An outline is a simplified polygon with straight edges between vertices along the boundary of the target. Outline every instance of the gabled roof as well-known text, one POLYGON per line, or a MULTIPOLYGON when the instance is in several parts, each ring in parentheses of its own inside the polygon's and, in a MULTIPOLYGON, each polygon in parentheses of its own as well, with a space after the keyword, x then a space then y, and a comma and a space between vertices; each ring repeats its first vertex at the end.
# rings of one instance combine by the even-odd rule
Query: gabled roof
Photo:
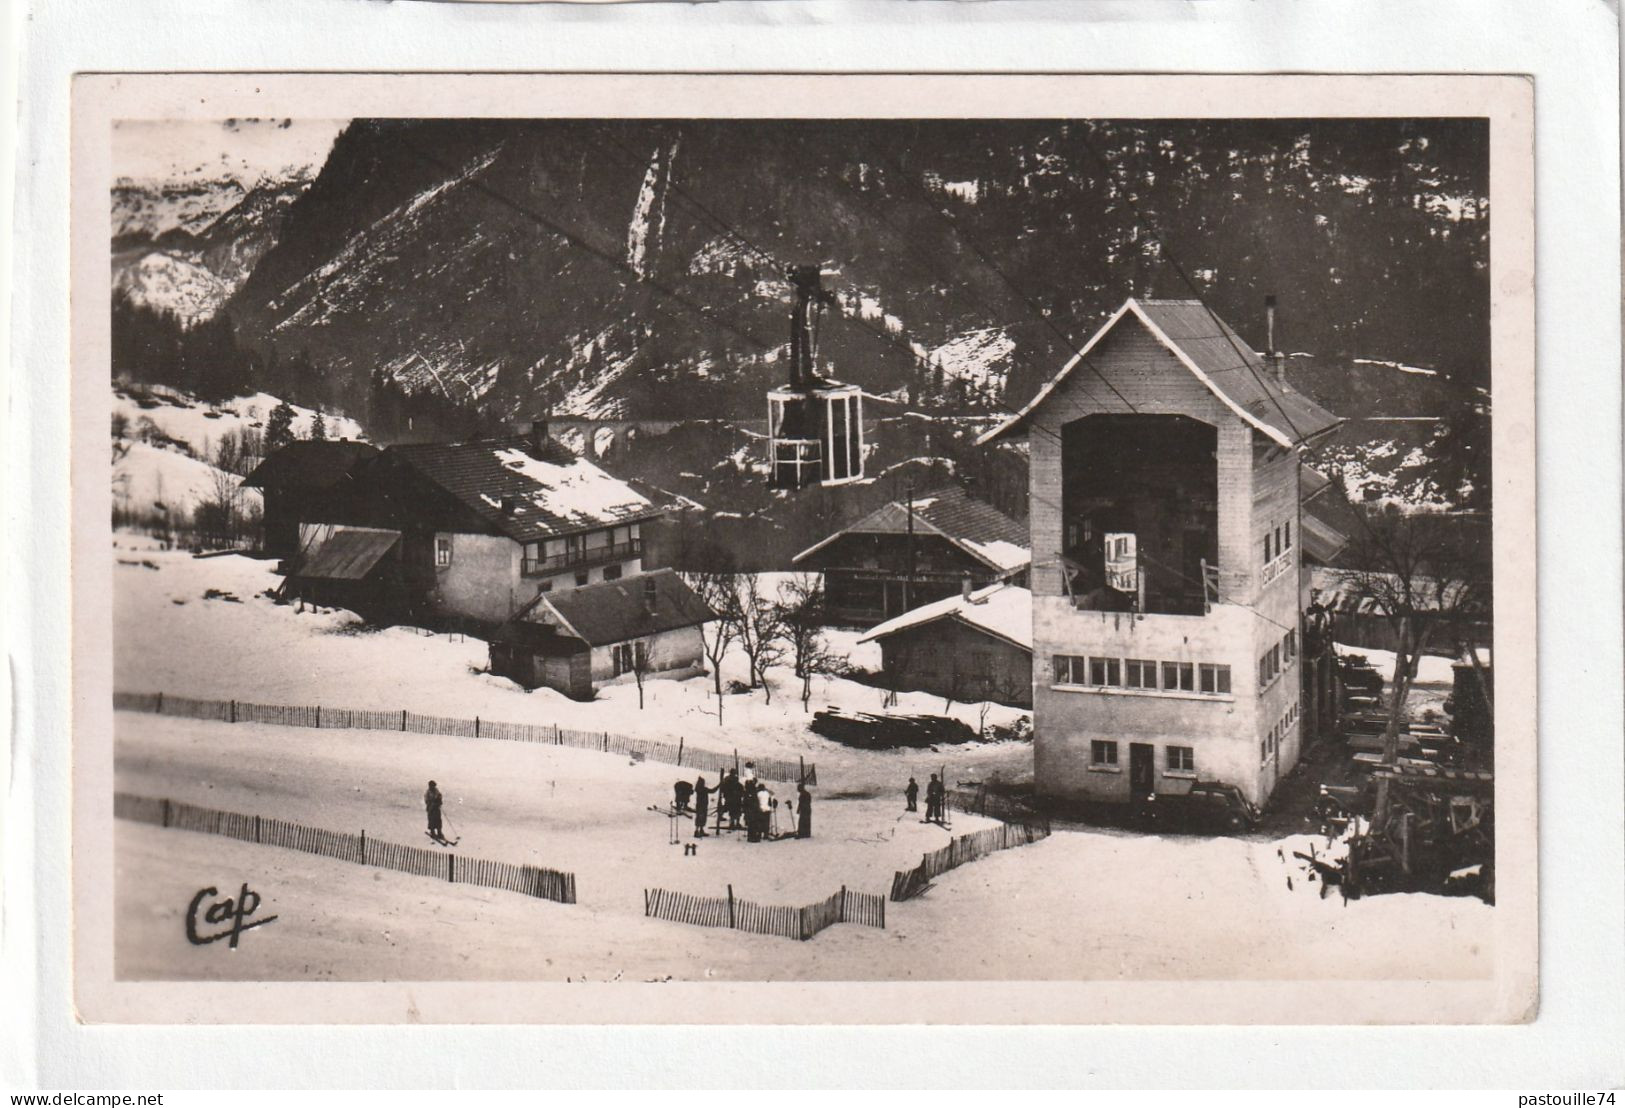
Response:
POLYGON ((265 458, 243 481, 243 486, 264 489, 322 490, 332 487, 347 475, 358 460, 378 453, 377 448, 367 443, 348 440, 297 440, 286 445, 265 458))
POLYGON ((306 557, 293 577, 338 580, 363 580, 399 541, 401 536, 399 531, 371 528, 338 527, 322 545, 306 557))
POLYGON ((968 600, 960 593, 919 607, 877 625, 858 639, 859 643, 879 640, 908 629, 945 620, 956 621, 1030 653, 1033 645, 1032 624, 1032 596, 1028 589, 1001 582, 973 592, 968 600))
MULTIPOLYGON (((969 496, 957 486, 946 487, 913 498, 913 526, 918 534, 935 533, 999 573, 1018 571, 1030 562, 1028 530, 1024 525, 985 503, 969 496)), ((798 554, 793 560, 799 562, 846 534, 898 534, 907 532, 909 510, 907 501, 892 501, 798 554)))
POLYGON ((698 625, 715 618, 715 614, 673 570, 663 569, 616 580, 542 594, 526 613, 533 618, 549 614, 558 620, 563 630, 593 646, 605 646, 671 630, 698 625), (647 588, 652 581, 654 605, 649 606, 647 588))
POLYGON ((389 447, 384 454, 401 462, 460 501, 492 529, 523 543, 658 516, 662 510, 630 486, 549 438, 536 453, 524 435, 462 443, 397 445, 389 447))
POLYGON ((1079 352, 1016 415, 977 440, 982 445, 1018 427, 1077 368, 1124 317, 1132 315, 1190 372, 1235 414, 1280 445, 1288 447, 1300 444, 1340 424, 1342 420, 1278 379, 1262 357, 1199 300, 1138 300, 1131 297, 1102 325, 1079 352))

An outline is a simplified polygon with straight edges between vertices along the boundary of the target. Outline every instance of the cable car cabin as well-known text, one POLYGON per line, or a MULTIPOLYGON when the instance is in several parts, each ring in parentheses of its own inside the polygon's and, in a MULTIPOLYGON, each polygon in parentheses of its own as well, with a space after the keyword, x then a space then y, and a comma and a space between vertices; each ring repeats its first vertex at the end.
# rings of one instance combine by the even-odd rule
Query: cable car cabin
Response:
POLYGON ((806 388, 782 387, 768 392, 771 472, 769 482, 773 488, 795 490, 815 484, 835 485, 863 478, 862 392, 858 387, 825 380, 806 388))

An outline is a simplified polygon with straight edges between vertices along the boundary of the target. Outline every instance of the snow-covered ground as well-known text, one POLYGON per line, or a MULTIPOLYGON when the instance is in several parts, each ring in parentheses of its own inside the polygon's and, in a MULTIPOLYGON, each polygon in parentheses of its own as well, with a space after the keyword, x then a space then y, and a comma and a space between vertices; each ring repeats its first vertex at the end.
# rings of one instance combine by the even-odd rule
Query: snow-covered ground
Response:
MULTIPOLYGON (((902 692, 894 708, 883 707, 886 691, 840 677, 816 677, 807 711, 799 700, 800 681, 783 666, 771 672, 772 701, 761 692, 725 694, 720 722, 710 677, 647 681, 642 710, 634 683, 603 687, 596 701, 582 704, 548 688, 528 692, 509 680, 475 672, 489 665, 484 641, 426 635, 409 628, 365 629, 351 612, 298 610, 260 595, 280 582, 272 562, 234 555, 205 559, 155 549, 143 536, 116 535, 114 679, 119 690, 280 703, 383 709, 601 730, 728 750, 816 762, 821 778, 850 787, 898 786, 907 779, 906 753, 857 751, 810 733, 811 713, 829 706, 873 712, 949 714, 975 728, 1009 727, 1028 713, 995 704, 981 721, 981 705, 956 703, 945 711, 942 697, 902 692), (203 596, 211 588, 234 594, 241 604, 203 596)), ((997 772, 1009 780, 1030 773, 1029 747, 1019 743, 976 743, 953 748, 954 761, 967 781, 997 772)), ((856 632, 831 632, 829 643, 859 667, 879 669, 878 650, 871 644, 855 645, 856 632)), ((723 663, 724 682, 746 678, 744 659, 732 651, 723 663)), ((759 586, 771 596, 784 575, 763 575, 759 586)))
MULTIPOLYGON (((783 904, 804 904, 846 886, 876 893, 950 834, 902 812, 900 784, 947 763, 950 781, 1030 775, 1030 748, 1023 743, 980 743, 936 752, 851 750, 811 734, 789 673, 775 673, 772 705, 759 692, 727 696, 719 725, 708 678, 649 682, 644 711, 632 686, 615 686, 587 705, 480 674, 485 646, 405 630, 364 631, 348 613, 297 611, 258 594, 275 582, 269 563, 235 556, 197 560, 121 534, 115 552, 115 671, 117 688, 260 701, 385 708, 604 729, 817 762, 814 840, 755 844, 707 837, 691 858, 669 843, 668 819, 648 807, 667 804, 678 768, 568 748, 390 732, 237 725, 122 712, 114 717, 117 788, 407 843, 421 842, 421 790, 432 776, 448 795, 447 826, 466 855, 574 871, 581 903, 571 906, 413 877, 217 837, 118 823, 116 959, 120 976, 258 979, 765 979, 1436 978, 1481 976, 1491 968, 1492 909, 1475 900, 1412 895, 1323 900, 1292 853, 1308 840, 1212 839, 1062 831, 1040 843, 1004 852, 944 875, 923 898, 888 906, 887 930, 838 925, 806 943, 643 919, 642 888, 655 886, 783 904), (179 920, 200 879, 223 888, 247 879, 279 921, 245 936, 236 957, 201 957, 186 943, 179 920), (242 600, 203 599, 212 587, 242 600)), ((881 690, 839 679, 819 679, 813 704, 881 712, 881 690)), ((941 711, 939 698, 903 694, 896 712, 941 711)), ((954 706, 953 713, 975 726, 980 706, 954 706)), ((994 707, 988 722, 1008 723, 1023 713, 994 707)), ((954 834, 987 824, 956 813, 954 834)), ((739 659, 727 659, 725 676, 741 676, 739 659)))

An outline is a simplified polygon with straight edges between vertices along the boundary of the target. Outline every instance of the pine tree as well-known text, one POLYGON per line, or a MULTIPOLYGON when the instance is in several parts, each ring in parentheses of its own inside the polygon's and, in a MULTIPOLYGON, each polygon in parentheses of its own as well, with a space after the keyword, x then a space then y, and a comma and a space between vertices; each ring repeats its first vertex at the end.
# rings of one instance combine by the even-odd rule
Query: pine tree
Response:
POLYGON ((324 416, 320 410, 315 413, 309 433, 309 439, 315 441, 324 441, 327 436, 324 416))
POLYGON ((288 445, 295 439, 291 426, 294 415, 293 409, 286 401, 282 401, 270 414, 264 438, 265 449, 267 456, 288 445))

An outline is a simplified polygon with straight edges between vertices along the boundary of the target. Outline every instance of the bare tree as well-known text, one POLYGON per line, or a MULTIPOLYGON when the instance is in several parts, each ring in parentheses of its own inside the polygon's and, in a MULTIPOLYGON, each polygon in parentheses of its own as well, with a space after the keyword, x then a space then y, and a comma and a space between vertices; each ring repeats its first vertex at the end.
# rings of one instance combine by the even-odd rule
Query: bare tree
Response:
POLYGON ((759 575, 754 573, 736 575, 729 616, 734 621, 735 637, 746 656, 749 668, 750 687, 763 687, 767 702, 771 703, 771 686, 767 679, 767 670, 782 661, 786 654, 786 632, 778 607, 762 593, 759 575))
MULTIPOLYGON (((1489 605, 1488 568, 1451 517, 1387 508, 1361 513, 1362 526, 1345 559, 1351 567, 1340 572, 1351 593, 1367 603, 1389 624, 1396 644, 1391 703, 1384 733, 1383 762, 1393 766, 1398 758, 1400 734, 1407 719, 1406 705, 1421 659, 1430 646, 1448 643, 1455 646, 1467 636, 1467 629, 1482 619, 1489 605)), ((1379 812, 1386 812, 1386 778, 1379 787, 1379 812)))
POLYGON ((720 717, 720 700, 723 694, 721 664, 736 635, 737 622, 729 616, 735 600, 734 575, 714 572, 698 572, 684 575, 685 580, 717 617, 701 626, 702 650, 711 668, 715 693, 719 700, 719 721, 720 717))
POLYGON ((648 648, 648 644, 642 641, 638 641, 632 644, 631 659, 631 667, 638 693, 639 701, 639 709, 643 711, 645 704, 645 680, 650 671, 650 652, 648 648))

